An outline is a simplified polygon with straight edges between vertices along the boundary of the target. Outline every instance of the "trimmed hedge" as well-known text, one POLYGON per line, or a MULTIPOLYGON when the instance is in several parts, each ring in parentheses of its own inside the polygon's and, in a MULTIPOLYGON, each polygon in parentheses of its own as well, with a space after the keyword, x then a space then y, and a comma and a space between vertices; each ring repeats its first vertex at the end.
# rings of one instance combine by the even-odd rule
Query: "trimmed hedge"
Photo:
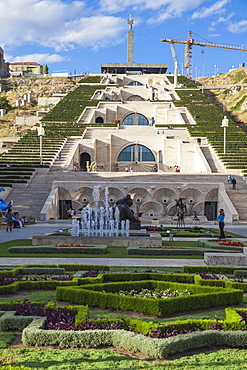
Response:
POLYGON ((65 269, 65 271, 72 271, 87 270, 87 271, 91 270, 95 270, 103 272, 104 271, 110 271, 110 266, 104 265, 94 265, 74 264, 58 264, 57 266, 65 269))
POLYGON ((163 317, 175 313, 232 304, 239 304, 242 300, 243 294, 242 290, 232 289, 226 289, 218 287, 214 287, 195 285, 149 280, 151 281, 136 281, 116 283, 98 284, 85 285, 82 287, 57 287, 57 300, 66 301, 79 304, 88 304, 89 306, 131 311, 163 317), (138 297, 123 296, 116 293, 120 290, 125 290, 129 291, 134 289, 139 291, 143 288, 150 289, 167 289, 183 291, 187 289, 193 295, 188 295, 164 299, 145 299, 138 297))
POLYGON ((147 337, 136 333, 123 330, 103 330, 71 331, 42 330, 44 323, 44 319, 36 318, 28 327, 23 330, 22 337, 23 344, 27 346, 57 346, 60 348, 96 348, 104 346, 114 346, 120 348, 129 349, 133 351, 140 352, 152 358, 161 359, 167 358, 173 354, 182 353, 196 348, 228 346, 229 347, 238 347, 243 348, 247 346, 247 332, 239 330, 237 331, 221 331, 209 330, 190 333, 164 339, 159 339, 147 337))
POLYGON ((159 256, 160 255, 172 255, 176 256, 181 255, 198 255, 202 256, 206 252, 222 252, 222 251, 219 247, 218 249, 208 248, 205 251, 205 248, 187 247, 182 248, 178 248, 174 247, 174 249, 166 248, 165 246, 161 248, 154 248, 140 247, 136 246, 134 247, 128 247, 127 250, 127 254, 130 255, 155 255, 159 256))
MULTIPOLYGON (((184 272, 189 273, 187 274, 191 273, 198 274, 202 272, 212 273, 221 274, 233 274, 235 270, 245 270, 243 267, 238 267, 240 268, 235 267, 221 266, 184 266, 184 272)), ((246 271, 247 271, 247 267, 246 266, 246 271)))
POLYGON ((64 275, 65 273, 65 269, 63 268, 53 267, 55 268, 49 267, 23 267, 25 268, 20 268, 19 273, 24 275, 33 274, 31 275, 47 274, 60 275, 64 275))
POLYGON ((106 254, 107 252, 107 246, 105 245, 97 245, 97 246, 75 247, 65 247, 43 246, 17 246, 8 248, 8 252, 10 253, 14 253, 18 254, 23 253, 29 253, 46 254, 44 253, 51 254, 106 254))
POLYGON ((14 294, 19 291, 24 290, 37 290, 41 289, 46 290, 52 290, 56 289, 57 286, 77 286, 78 282, 76 277, 70 281, 59 281, 55 280, 39 281, 18 281, 11 284, 10 285, 0 286, 0 295, 13 294, 14 294))
POLYGON ((22 273, 19 271, 24 268, 34 268, 34 267, 38 269, 47 268, 55 269, 56 268, 61 268, 65 270, 66 271, 71 271, 69 272, 83 270, 89 271, 90 270, 105 271, 109 271, 111 267, 104 265, 86 265, 80 264, 76 265, 72 264, 44 265, 34 264, 32 265, 22 265, 22 266, 11 269, 5 270, 0 271, 0 276, 13 277, 17 275, 18 273, 22 273))

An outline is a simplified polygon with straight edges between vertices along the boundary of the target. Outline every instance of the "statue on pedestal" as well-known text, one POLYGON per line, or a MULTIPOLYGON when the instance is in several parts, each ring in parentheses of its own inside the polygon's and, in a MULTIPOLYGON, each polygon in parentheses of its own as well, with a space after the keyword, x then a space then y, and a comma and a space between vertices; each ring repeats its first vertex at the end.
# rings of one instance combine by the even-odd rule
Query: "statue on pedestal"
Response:
POLYGON ((120 221, 129 219, 130 221, 130 229, 133 230, 140 230, 141 226, 141 222, 139 219, 140 216, 141 218, 142 213, 137 213, 139 214, 135 215, 133 210, 130 208, 133 204, 133 201, 130 195, 128 193, 126 196, 116 201, 116 206, 119 210, 120 214, 120 221))

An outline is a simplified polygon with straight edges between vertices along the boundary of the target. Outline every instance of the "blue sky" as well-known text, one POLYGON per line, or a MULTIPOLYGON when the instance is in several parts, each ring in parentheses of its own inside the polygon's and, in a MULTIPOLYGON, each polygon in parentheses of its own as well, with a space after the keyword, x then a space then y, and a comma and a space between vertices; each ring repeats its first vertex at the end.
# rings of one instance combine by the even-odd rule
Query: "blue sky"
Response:
MULTIPOLYGON (((173 73, 174 68, 169 43, 159 42, 163 38, 174 38, 186 41, 188 30, 192 31, 194 39, 198 41, 206 40, 211 42, 243 46, 247 49, 247 0, 241 0, 105 0, 86 0, 82 1, 66 0, 0 0, 0 45, 4 50, 5 60, 9 62, 24 61, 34 61, 42 64, 48 64, 49 72, 67 71, 71 74, 84 72, 99 73, 101 63, 118 62, 127 62, 127 36, 128 28, 127 19, 131 13, 135 21, 133 27, 135 40, 134 53, 134 62, 139 63, 169 63, 168 72, 173 73)), ((237 68, 241 62, 247 64, 247 52, 207 47, 193 46, 193 77, 204 75, 210 76, 216 73, 225 73, 233 66, 237 68)), ((181 70, 184 62, 184 45, 175 44, 176 52, 181 70)))

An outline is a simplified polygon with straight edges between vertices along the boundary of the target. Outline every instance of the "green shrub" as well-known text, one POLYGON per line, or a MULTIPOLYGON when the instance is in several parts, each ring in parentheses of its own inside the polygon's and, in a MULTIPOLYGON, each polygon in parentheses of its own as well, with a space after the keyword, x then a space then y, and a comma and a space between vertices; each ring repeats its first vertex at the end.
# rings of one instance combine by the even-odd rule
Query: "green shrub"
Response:
POLYGON ((192 273, 199 274, 202 272, 214 273, 219 274, 233 274, 235 270, 244 270, 243 267, 235 268, 237 267, 219 266, 184 266, 184 272, 189 273, 187 274, 192 273))
POLYGON ((39 254, 43 253, 52 254, 106 254, 107 252, 107 246, 103 246, 97 245, 98 246, 76 247, 65 247, 43 246, 20 246, 10 247, 8 250, 9 253, 34 253, 39 254))
POLYGON ((247 270, 243 270, 239 269, 240 270, 234 270, 233 275, 234 273, 234 277, 247 277, 247 270))
POLYGON ((161 281, 137 281, 113 283, 101 284, 94 284, 75 287, 57 287, 57 300, 67 301, 78 304, 87 304, 90 306, 115 309, 128 310, 136 312, 158 316, 160 317, 169 315, 174 313, 206 308, 222 306, 223 305, 236 304, 242 301, 243 292, 241 290, 195 285, 176 283, 161 281), (124 296, 116 294, 119 290, 127 290, 125 291, 135 290, 139 291, 143 288, 152 290, 156 289, 163 290, 167 289, 183 291, 186 289, 193 294, 189 295, 163 299, 150 299, 146 298, 143 302, 143 298, 124 296))
POLYGON ((102 265, 93 265, 75 264, 59 264, 58 267, 66 269, 64 270, 67 271, 72 271, 87 270, 87 271, 91 270, 95 270, 103 272, 104 271, 110 271, 110 266, 102 265))
POLYGON ((23 267, 25 268, 20 268, 19 272, 24 275, 29 275, 27 274, 35 275, 44 274, 63 275, 65 274, 65 270, 64 268, 60 268, 54 267, 55 268, 47 267, 23 267))

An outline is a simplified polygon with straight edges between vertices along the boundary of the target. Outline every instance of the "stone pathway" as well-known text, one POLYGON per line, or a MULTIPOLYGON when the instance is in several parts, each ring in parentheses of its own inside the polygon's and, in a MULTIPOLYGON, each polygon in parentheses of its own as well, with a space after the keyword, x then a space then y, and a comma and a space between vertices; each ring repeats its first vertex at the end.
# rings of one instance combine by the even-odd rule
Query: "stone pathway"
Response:
MULTIPOLYGON (((186 265, 189 266, 207 266, 203 259, 173 259, 135 258, 88 258, 84 257, 74 258, 63 258, 65 257, 57 258, 42 257, 0 257, 0 266, 19 266, 27 264, 36 264, 38 263, 46 265, 51 264, 96 264, 114 266, 125 266, 142 267, 146 268, 151 267, 182 267, 186 265)), ((59 221, 58 223, 52 224, 40 222, 34 225, 29 225, 22 229, 13 229, 13 232, 8 232, 4 229, 0 231, 0 241, 2 242, 21 239, 30 239, 35 235, 44 234, 71 227, 71 221, 59 221)), ((226 225, 225 230, 247 237, 247 225, 243 223, 236 225, 226 225)), ((172 243, 175 241, 197 240, 197 238, 176 238, 172 243)), ((210 227, 211 225, 206 224, 199 226, 206 227, 210 227)), ((217 229, 217 224, 213 226, 217 229)), ((186 225, 190 227, 194 225, 186 225)), ((168 238, 164 238, 164 240, 168 240, 168 238)))

